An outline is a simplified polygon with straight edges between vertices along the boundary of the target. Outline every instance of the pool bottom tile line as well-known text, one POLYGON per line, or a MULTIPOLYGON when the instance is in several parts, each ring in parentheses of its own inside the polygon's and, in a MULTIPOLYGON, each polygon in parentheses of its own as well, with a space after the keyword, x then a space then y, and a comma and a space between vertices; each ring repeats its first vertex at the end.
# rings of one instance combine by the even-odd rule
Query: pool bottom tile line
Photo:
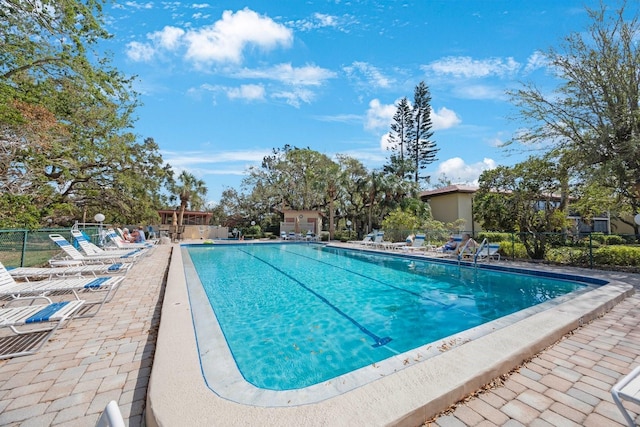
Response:
POLYGON ((285 276, 304 289, 312 294, 340 315, 352 323, 364 333, 374 340, 372 347, 377 348, 385 345, 392 341, 392 337, 380 337, 366 328, 356 320, 341 310, 324 297, 297 279, 271 263, 251 253, 241 249, 238 250, 269 266, 285 276))

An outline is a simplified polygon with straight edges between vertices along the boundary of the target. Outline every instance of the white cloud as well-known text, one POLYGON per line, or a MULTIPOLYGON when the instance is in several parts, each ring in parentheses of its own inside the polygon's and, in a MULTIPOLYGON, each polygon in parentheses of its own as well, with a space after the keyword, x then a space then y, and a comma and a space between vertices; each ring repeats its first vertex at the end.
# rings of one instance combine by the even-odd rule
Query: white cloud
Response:
POLYGON ((137 9, 152 9, 153 7, 153 2, 141 3, 136 2, 132 1, 127 1, 129 2, 125 2, 125 6, 137 9))
POLYGON ((505 59, 499 58, 492 58, 481 60, 474 59, 470 57, 446 57, 440 60, 435 61, 423 67, 425 70, 430 71, 438 75, 450 75, 455 77, 472 78, 481 78, 493 76, 504 77, 515 74, 520 68, 520 64, 511 57, 505 59))
POLYGON ((335 16, 319 13, 315 13, 314 16, 320 24, 320 26, 325 27, 333 27, 337 25, 337 19, 335 16))
POLYGON ((338 114, 336 115, 315 116, 315 119, 325 122, 350 123, 362 123, 362 116, 355 114, 338 114))
POLYGON ((191 7, 195 9, 199 9, 210 8, 211 6, 209 4, 205 3, 201 3, 199 4, 192 4, 191 7))
POLYGON ((322 28, 330 28, 345 32, 347 31, 347 27, 357 21, 354 17, 347 15, 337 16, 315 12, 312 17, 294 21, 287 22, 287 25, 300 31, 310 31, 322 28))
POLYGON ((442 107, 436 112, 432 107, 431 112, 431 117, 433 128, 433 130, 438 130, 447 129, 455 126, 461 123, 461 120, 457 114, 452 110, 446 108, 446 107, 442 107))
POLYGON ((134 61, 139 62, 143 62, 151 60, 155 54, 155 49, 150 45, 146 43, 134 42, 127 43, 126 56, 134 61))
POLYGON ((549 66, 549 63, 545 54, 539 51, 536 51, 529 57, 526 65, 524 70, 526 73, 530 73, 536 70, 541 68, 545 68, 549 66))
POLYGON ((199 63, 220 62, 240 63, 243 58, 243 51, 248 46, 255 46, 265 50, 273 49, 279 46, 287 47, 291 45, 293 39, 293 35, 291 30, 267 17, 260 15, 250 9, 246 8, 235 13, 231 11, 224 11, 221 19, 212 25, 195 30, 188 31, 185 37, 188 46, 186 54, 187 58, 199 63))
POLYGON ((386 151, 390 149, 391 149, 391 145, 389 143, 388 139, 390 134, 388 132, 384 134, 383 134, 380 139, 380 146, 381 150, 386 151))
POLYGON ((472 99, 483 100, 487 99, 504 100, 506 97, 504 88, 499 88, 486 85, 476 85, 458 84, 452 89, 457 97, 465 99, 472 99))
POLYGON ((259 100, 263 100, 265 97, 265 90, 263 86, 259 85, 242 85, 237 88, 231 88, 227 89, 227 96, 231 99, 240 99, 252 101, 259 100))
POLYGON ((357 82, 359 85, 363 85, 367 87, 380 88, 386 88, 390 87, 394 80, 382 74, 379 69, 365 62, 357 61, 348 66, 345 66, 343 69, 349 78, 357 82))
MULTIPOLYGON (((374 99, 369 102, 369 107, 366 113, 366 117, 364 125, 365 129, 371 130, 388 129, 392 123, 393 117, 397 110, 396 104, 381 104, 378 99, 374 99)), ((431 117, 433 130, 439 130, 451 128, 463 122, 455 112, 443 106, 438 110, 431 109, 431 117)))
POLYGON ((308 65, 301 67, 294 67, 289 63, 284 64, 279 64, 272 67, 260 69, 244 69, 234 72, 234 76, 240 78, 256 78, 274 80, 294 86, 318 86, 324 83, 325 80, 336 77, 335 73, 329 70, 313 65, 308 65))
POLYGON ((294 88, 293 90, 287 91, 280 91, 274 92, 271 96, 276 99, 283 99, 288 104, 294 107, 299 108, 302 102, 308 104, 313 100, 314 96, 313 92, 309 90, 302 88, 294 88))
POLYGON ((391 124, 392 118, 396 111, 397 107, 392 104, 381 104, 378 99, 374 99, 369 102, 369 108, 366 112, 366 117, 364 125, 365 129, 371 130, 384 129, 388 129, 391 124))
POLYGON ((452 183, 461 184, 478 185, 478 178, 483 171, 493 169, 497 167, 496 162, 492 159, 488 158, 484 158, 481 162, 477 162, 472 164, 467 164, 461 157, 454 157, 441 162, 439 164, 432 180, 434 182, 441 178, 451 181, 452 183))
POLYGON ((265 88, 261 85, 255 85, 251 84, 241 85, 238 87, 234 87, 219 85, 213 85, 205 83, 196 88, 191 88, 186 92, 191 96, 199 98, 200 94, 205 91, 214 93, 214 104, 216 94, 225 94, 229 99, 234 100, 257 101, 265 100, 266 93, 265 88))
POLYGON ((170 26, 166 26, 160 31, 154 32, 147 36, 151 40, 155 42, 158 46, 164 49, 171 50, 175 50, 180 46, 182 38, 186 32, 180 28, 170 26))
POLYGON ((205 65, 213 62, 238 64, 242 62, 244 52, 247 48, 254 47, 265 50, 271 50, 279 47, 289 47, 293 40, 293 34, 291 30, 267 17, 260 15, 250 9, 246 8, 235 13, 227 10, 223 12, 222 18, 211 25, 196 29, 185 29, 166 25, 162 30, 150 33, 146 37, 152 42, 148 44, 133 41, 127 45, 127 56, 136 61, 149 61, 160 49, 174 51, 181 47, 185 48, 185 58, 194 62, 199 65, 205 65))

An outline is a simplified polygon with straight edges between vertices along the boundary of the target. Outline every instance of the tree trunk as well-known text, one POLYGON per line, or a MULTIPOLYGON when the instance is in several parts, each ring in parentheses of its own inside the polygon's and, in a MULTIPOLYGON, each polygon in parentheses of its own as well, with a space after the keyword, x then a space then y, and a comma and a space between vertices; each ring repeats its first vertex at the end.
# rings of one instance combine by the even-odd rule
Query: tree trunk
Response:
POLYGON ((185 200, 181 202, 179 216, 178 221, 178 225, 180 228, 183 224, 183 218, 185 210, 186 210, 187 202, 186 200, 185 200))

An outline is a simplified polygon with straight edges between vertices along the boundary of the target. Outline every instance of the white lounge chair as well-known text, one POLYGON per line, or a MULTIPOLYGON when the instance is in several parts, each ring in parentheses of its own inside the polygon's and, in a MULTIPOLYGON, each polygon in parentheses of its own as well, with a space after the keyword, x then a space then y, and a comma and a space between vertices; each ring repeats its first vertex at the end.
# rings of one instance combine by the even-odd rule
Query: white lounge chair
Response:
POLYGON ((106 255, 115 256, 126 255, 137 250, 141 252, 142 248, 118 249, 105 250, 99 247, 86 239, 85 235, 79 230, 71 230, 71 233, 74 239, 77 243, 80 248, 87 256, 102 255, 106 255))
POLYGON ((458 256, 458 250, 462 241, 462 235, 453 235, 453 240, 456 244, 455 248, 451 249, 447 249, 446 244, 440 247, 433 248, 432 251, 441 256, 448 257, 458 256))
POLYGON ((416 234, 411 244, 402 249, 411 252, 422 251, 426 251, 429 247, 424 245, 426 237, 424 234, 416 234))
POLYGON ((0 328, 3 332, 0 338, 0 359, 22 356, 36 353, 49 339, 53 333, 75 315, 84 304, 83 300, 68 301, 52 303, 50 299, 43 297, 31 297, 12 300, 6 303, 4 307, 0 309, 0 328), (13 307, 13 304, 25 303, 29 301, 31 305, 25 305, 13 307), (41 298, 44 304, 35 304, 33 303, 41 298), (44 328, 40 325, 49 325, 44 328), (5 333, 8 329, 9 334, 5 333))
POLYGON ((346 243, 352 244, 356 244, 365 245, 369 244, 373 241, 374 235, 373 233, 368 233, 362 240, 358 241, 349 241, 346 243))
POLYGON ((482 243, 473 248, 472 247, 464 248, 459 255, 459 260, 464 260, 476 262, 488 261, 492 259, 499 260, 501 255, 498 252, 499 248, 499 244, 489 244, 485 238, 482 243))
MULTIPOLYGON (((113 244, 115 249, 141 249, 154 247, 154 244, 150 243, 133 243, 126 241, 112 229, 107 229, 106 235, 110 240, 113 244)), ((106 250, 109 247, 105 247, 106 250)))
POLYGON ((479 262, 484 261, 489 261, 493 259, 497 261, 501 260, 499 252, 500 246, 499 244, 489 244, 487 243, 478 248, 475 255, 475 261, 479 262))
MULTIPOLYGON (((413 239, 412 240, 411 235, 410 235, 402 242, 383 242, 384 246, 384 249, 391 250, 406 250, 411 247, 412 247, 415 240, 415 235, 413 239)), ((424 238, 422 240, 424 243, 424 238)))
POLYGON ((376 248, 383 248, 386 243, 390 243, 384 241, 384 231, 379 231, 375 233, 375 235, 373 241, 366 246, 372 246, 376 248))
POLYGON ((629 427, 635 427, 636 425, 634 418, 622 404, 622 399, 640 406, 640 366, 638 366, 630 373, 625 376, 617 383, 613 387, 611 391, 612 396, 615 403, 625 419, 629 427))
POLYGON ((70 261, 85 264, 127 262, 135 262, 142 253, 141 251, 135 250, 123 255, 114 254, 96 255, 89 256, 81 253, 67 241, 64 237, 59 234, 50 234, 49 236, 62 250, 65 256, 61 259, 54 259, 50 260, 50 265, 65 265, 70 261))
POLYGON ((86 310, 81 317, 90 317, 95 315, 101 309, 104 304, 112 299, 115 292, 124 278, 123 276, 106 276, 86 278, 82 277, 73 277, 26 282, 16 282, 6 269, 2 263, 0 263, 0 296, 10 297, 14 299, 26 297, 41 296, 45 297, 53 293, 68 292, 72 293, 77 300, 81 299, 79 294, 88 295, 104 295, 103 297, 90 301, 84 300, 87 306, 91 306, 98 305, 96 310, 86 310))
POLYGON ((48 267, 25 267, 7 268, 7 270, 12 277, 28 281, 35 279, 48 279, 69 277, 71 276, 92 277, 96 277, 100 275, 125 274, 131 269, 132 263, 115 263, 113 264, 97 264, 70 266, 48 267))

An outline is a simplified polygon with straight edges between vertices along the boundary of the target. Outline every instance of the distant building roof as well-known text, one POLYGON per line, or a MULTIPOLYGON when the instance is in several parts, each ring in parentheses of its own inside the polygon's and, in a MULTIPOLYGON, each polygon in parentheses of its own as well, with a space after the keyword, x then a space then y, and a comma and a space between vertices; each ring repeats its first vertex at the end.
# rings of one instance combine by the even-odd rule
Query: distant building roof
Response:
POLYGON ((475 193, 478 189, 478 187, 466 185, 450 185, 445 187, 440 188, 421 192, 420 197, 422 199, 427 198, 432 196, 448 194, 453 193, 475 193))

